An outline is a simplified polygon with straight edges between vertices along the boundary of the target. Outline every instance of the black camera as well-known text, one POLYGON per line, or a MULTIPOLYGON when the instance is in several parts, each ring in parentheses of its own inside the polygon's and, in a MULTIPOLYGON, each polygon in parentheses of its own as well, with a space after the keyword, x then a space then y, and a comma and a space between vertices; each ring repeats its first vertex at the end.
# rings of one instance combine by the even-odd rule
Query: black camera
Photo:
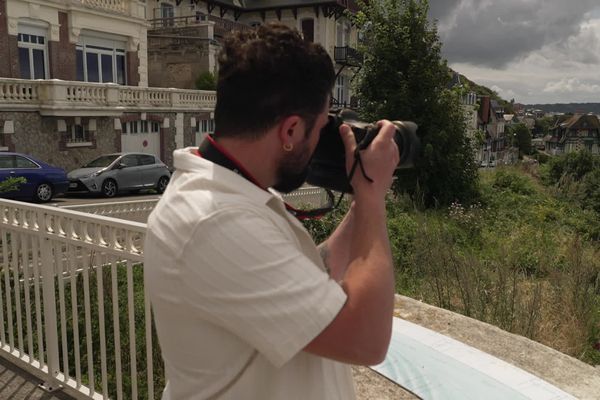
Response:
MULTIPOLYGON (((355 135, 357 146, 355 156, 359 162, 358 151, 366 148, 378 133, 379 127, 373 124, 360 121, 357 114, 353 110, 345 109, 330 111, 328 124, 322 129, 320 138, 309 167, 307 182, 312 185, 343 193, 349 193, 353 192, 346 169, 345 148, 339 132, 339 127, 344 123, 350 126, 355 135)), ((414 122, 406 121, 391 121, 396 127, 394 139, 399 149, 400 159, 397 169, 412 168, 420 148, 420 141, 416 134, 417 126, 414 122)))

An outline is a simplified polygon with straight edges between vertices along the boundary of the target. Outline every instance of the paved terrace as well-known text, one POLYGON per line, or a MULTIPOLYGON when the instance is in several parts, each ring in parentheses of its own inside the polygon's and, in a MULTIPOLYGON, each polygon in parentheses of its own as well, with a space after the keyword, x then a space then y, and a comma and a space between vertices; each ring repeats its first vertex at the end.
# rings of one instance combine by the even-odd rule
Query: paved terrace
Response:
POLYGON ((4 399, 19 400, 23 399, 32 400, 69 400, 73 398, 66 395, 60 391, 50 393, 39 387, 41 380, 1 358, 0 359, 0 399, 4 399))

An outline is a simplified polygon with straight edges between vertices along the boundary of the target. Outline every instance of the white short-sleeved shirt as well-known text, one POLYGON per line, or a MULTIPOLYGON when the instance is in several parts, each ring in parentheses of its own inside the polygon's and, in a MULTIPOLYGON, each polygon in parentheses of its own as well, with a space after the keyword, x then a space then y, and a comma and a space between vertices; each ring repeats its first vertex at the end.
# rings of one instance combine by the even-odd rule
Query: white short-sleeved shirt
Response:
POLYGON ((149 218, 145 246, 145 283, 150 296, 166 371, 167 384, 162 400, 203 399, 267 400, 272 399, 355 399, 350 366, 304 352, 303 348, 334 320, 347 298, 340 286, 328 276, 312 239, 301 223, 287 212, 281 199, 261 189, 235 173, 201 158, 190 148, 174 152, 176 170, 166 191, 149 218))

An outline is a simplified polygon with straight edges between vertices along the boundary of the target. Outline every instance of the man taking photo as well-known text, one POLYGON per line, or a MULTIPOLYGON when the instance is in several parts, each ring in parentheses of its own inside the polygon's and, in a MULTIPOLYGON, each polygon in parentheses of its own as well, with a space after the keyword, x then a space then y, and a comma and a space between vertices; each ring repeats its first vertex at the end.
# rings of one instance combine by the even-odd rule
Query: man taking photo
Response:
MULTIPOLYGON (((329 239, 317 247, 302 224, 287 210, 280 196, 271 189, 288 193, 303 184, 309 162, 328 118, 328 108, 335 77, 331 58, 320 45, 304 41, 298 32, 282 25, 267 25, 248 32, 235 32, 226 39, 219 57, 215 133, 198 148, 177 149, 174 154, 175 172, 168 187, 149 219, 145 245, 145 282, 151 301, 168 380, 162 400, 199 399, 355 399, 350 364, 371 365, 382 362, 390 341, 394 300, 394 274, 386 225, 385 196, 391 185, 393 172, 399 160, 398 149, 393 140, 395 128, 389 121, 379 121, 380 131, 371 144, 360 153, 363 167, 375 181, 370 182, 361 174, 355 174, 351 182, 354 194, 348 213, 329 239)), ((348 125, 340 127, 350 170, 356 141, 348 125)))

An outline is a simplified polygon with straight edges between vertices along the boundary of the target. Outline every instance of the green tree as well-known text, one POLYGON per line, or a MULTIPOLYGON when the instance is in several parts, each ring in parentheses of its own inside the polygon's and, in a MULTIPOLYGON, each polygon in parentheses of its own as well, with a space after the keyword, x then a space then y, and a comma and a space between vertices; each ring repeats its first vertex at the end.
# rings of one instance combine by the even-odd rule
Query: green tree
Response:
POLYGON ((510 128, 514 136, 514 144, 519 150, 519 158, 522 158, 523 154, 527 155, 531 154, 532 148, 532 136, 530 131, 525 124, 517 124, 510 128))
POLYGON ((216 90, 217 78, 211 71, 205 71, 200 74, 195 83, 197 90, 216 90))
POLYGON ((474 161, 471 140, 467 137, 465 115, 460 104, 460 92, 448 88, 451 76, 445 60, 441 59, 441 45, 437 33, 437 27, 427 19, 429 5, 427 0, 381 0, 374 2, 361 2, 361 11, 356 14, 355 20, 363 38, 360 48, 364 56, 364 64, 357 78, 356 90, 361 106, 361 117, 368 120, 386 119, 415 121, 419 126, 418 133, 422 143, 421 153, 414 170, 399 172, 395 187, 397 192, 407 192, 427 206, 450 203, 456 200, 469 203, 477 194, 477 168, 474 161))
POLYGON ((534 123, 533 133, 535 136, 542 137, 548 135, 550 128, 553 126, 554 122, 554 117, 543 117, 545 118, 540 118, 535 120, 534 123))

